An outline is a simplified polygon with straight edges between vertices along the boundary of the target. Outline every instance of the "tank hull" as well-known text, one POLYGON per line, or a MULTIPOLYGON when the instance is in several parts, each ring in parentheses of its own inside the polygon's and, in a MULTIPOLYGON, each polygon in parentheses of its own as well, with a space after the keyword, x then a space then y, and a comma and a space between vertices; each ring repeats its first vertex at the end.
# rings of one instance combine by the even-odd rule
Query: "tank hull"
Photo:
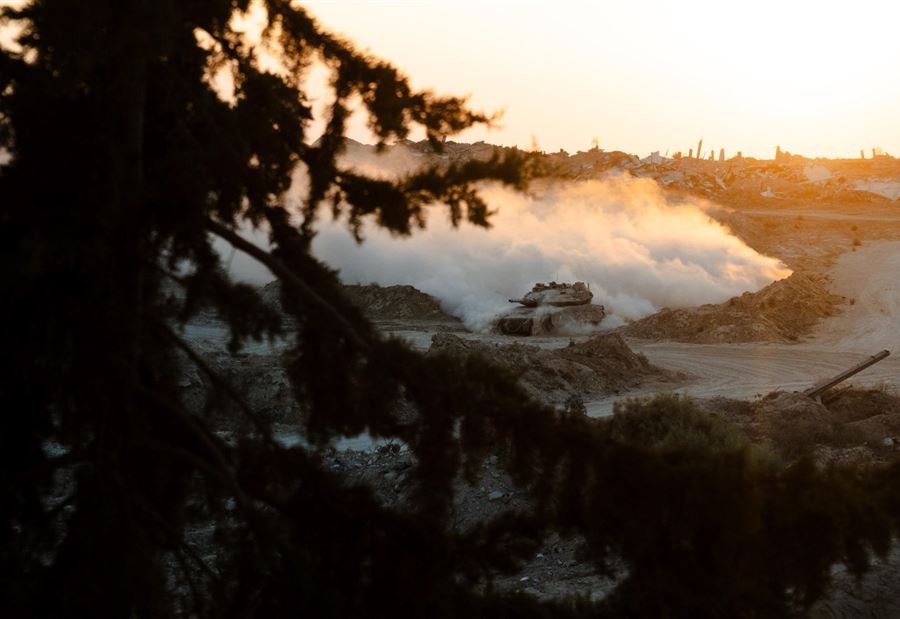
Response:
POLYGON ((581 304, 576 306, 547 308, 517 308, 499 318, 496 324, 497 330, 504 334, 521 336, 542 335, 557 335, 574 334, 598 327, 605 317, 605 310, 602 305, 586 304, 581 304))

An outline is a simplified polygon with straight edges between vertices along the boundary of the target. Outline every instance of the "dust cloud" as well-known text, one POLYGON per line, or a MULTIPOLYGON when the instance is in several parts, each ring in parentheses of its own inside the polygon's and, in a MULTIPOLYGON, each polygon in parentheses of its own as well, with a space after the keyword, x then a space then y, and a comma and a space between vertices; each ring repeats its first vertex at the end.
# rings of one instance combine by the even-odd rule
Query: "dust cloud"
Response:
POLYGON ((511 307, 507 299, 522 296, 536 281, 583 281, 590 284, 595 303, 604 304, 611 316, 604 323, 608 328, 653 313, 663 307, 678 307, 720 302, 745 291, 754 291, 791 273, 778 260, 758 254, 704 212, 711 205, 696 199, 674 201, 666 197, 655 181, 622 175, 599 181, 537 183, 526 196, 495 186, 485 186, 481 193, 495 212, 489 231, 466 224, 455 230, 450 224, 446 210, 436 205, 429 214, 426 228, 407 238, 393 236, 370 225, 364 228, 365 243, 357 245, 341 221, 321 222, 312 250, 321 259, 339 270, 344 283, 410 284, 440 299, 444 310, 463 319, 470 328, 484 329, 496 314, 511 307))

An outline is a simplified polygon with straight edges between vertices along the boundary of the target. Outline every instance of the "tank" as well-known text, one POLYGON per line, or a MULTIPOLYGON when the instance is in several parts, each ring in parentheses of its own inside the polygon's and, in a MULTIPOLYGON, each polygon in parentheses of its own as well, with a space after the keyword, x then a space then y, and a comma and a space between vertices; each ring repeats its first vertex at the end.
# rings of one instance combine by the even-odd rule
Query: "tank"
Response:
POLYGON ((500 317, 497 322, 497 327, 500 332, 511 335, 528 335, 573 333, 599 324, 605 316, 604 306, 590 304, 593 296, 588 286, 581 282, 572 284, 551 282, 547 284, 537 283, 530 292, 518 299, 510 299, 510 303, 517 303, 523 306, 515 309, 500 317))

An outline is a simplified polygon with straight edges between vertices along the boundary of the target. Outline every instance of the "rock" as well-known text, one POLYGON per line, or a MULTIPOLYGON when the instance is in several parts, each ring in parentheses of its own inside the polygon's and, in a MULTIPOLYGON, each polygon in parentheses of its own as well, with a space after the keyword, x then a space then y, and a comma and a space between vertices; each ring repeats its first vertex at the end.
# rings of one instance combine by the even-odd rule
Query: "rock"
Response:
POLYGON ((498 490, 491 491, 488 497, 490 501, 495 501, 500 499, 504 497, 504 493, 503 492, 498 490))

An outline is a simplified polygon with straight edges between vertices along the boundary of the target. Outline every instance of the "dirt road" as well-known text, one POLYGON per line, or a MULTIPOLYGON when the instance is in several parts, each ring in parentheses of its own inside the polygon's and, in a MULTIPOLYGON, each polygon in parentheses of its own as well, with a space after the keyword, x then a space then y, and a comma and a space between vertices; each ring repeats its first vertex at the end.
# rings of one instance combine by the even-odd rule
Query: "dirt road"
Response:
POLYGON ((835 292, 853 300, 853 304, 847 307, 841 315, 830 318, 823 322, 814 335, 817 342, 842 350, 864 351, 883 348, 900 351, 900 241, 876 241, 864 244, 856 251, 843 254, 838 259, 830 274, 833 279, 832 287, 835 292))
MULTIPOLYGON (((838 350, 816 344, 726 344, 704 345, 677 343, 648 343, 635 340, 628 343, 634 350, 645 354, 654 365, 691 374, 697 378, 669 391, 700 397, 722 396, 741 399, 750 399, 776 390, 799 391, 811 386, 820 380, 846 369, 883 348, 877 348, 865 353, 838 350)), ((862 372, 851 380, 855 386, 868 386, 887 384, 900 387, 900 348, 897 354, 862 372)), ((611 414, 615 402, 630 397, 650 395, 658 390, 651 387, 587 403, 588 413, 595 417, 611 414)))
MULTIPOLYGON (((807 341, 796 344, 719 344, 707 345, 631 340, 628 344, 636 351, 645 354, 654 365, 694 375, 695 379, 673 390, 699 397, 723 396, 747 399, 779 389, 801 390, 862 360, 883 349, 891 350, 892 356, 852 378, 851 382, 859 387, 886 384, 900 389, 900 241, 875 241, 840 256, 830 271, 832 292, 853 299, 852 305, 846 305, 843 312, 822 322, 807 341)), ((636 392, 588 403, 589 414, 599 416, 611 414, 614 403, 622 398, 651 394, 655 390, 650 387, 636 392)))

